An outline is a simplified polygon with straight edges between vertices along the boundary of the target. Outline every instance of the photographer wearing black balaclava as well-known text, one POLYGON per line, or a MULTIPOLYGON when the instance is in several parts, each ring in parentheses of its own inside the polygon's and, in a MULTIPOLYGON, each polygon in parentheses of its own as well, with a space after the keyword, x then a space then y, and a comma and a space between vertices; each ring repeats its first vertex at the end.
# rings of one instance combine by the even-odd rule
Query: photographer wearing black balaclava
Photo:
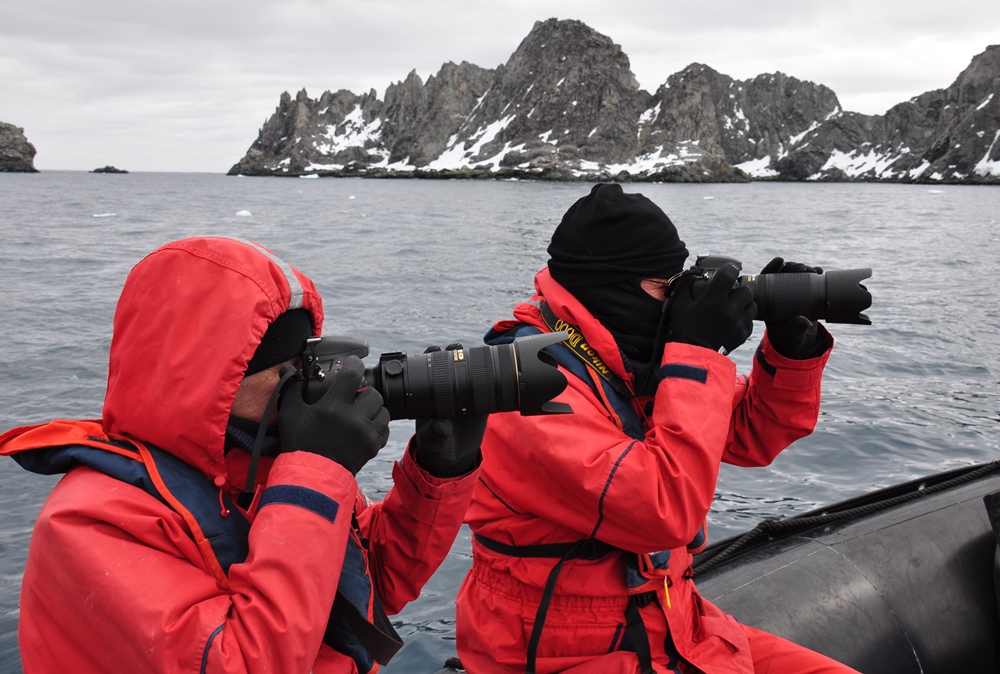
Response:
MULTIPOLYGON (((818 417, 822 374, 832 342, 825 328, 800 317, 768 325, 749 374, 740 376, 728 354, 749 339, 757 309, 752 289, 739 282, 736 264, 723 264, 711 274, 697 268, 684 271, 688 252, 669 217, 646 196, 626 193, 619 184, 600 184, 570 206, 552 236, 547 267, 535 275, 534 294, 485 335, 487 344, 503 344, 527 334, 566 331, 568 340, 545 349, 568 379, 565 391, 553 400, 572 406, 573 414, 533 416, 492 414, 483 440, 481 473, 466 519, 473 533, 473 565, 458 594, 456 640, 460 659, 468 671, 524 672, 595 671, 610 674, 662 671, 706 671, 833 674, 852 671, 818 654, 741 624, 699 595, 691 573, 693 555, 707 543, 705 523, 715 492, 720 465, 765 466, 796 440, 811 433, 818 417)), ((816 271, 776 257, 763 273, 816 271)))

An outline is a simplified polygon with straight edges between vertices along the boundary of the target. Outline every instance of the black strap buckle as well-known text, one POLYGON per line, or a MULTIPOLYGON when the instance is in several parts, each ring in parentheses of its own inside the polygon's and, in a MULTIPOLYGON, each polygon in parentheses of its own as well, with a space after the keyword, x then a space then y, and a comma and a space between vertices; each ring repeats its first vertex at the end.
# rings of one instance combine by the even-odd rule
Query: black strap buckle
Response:
POLYGON ((566 559, 578 559, 590 561, 597 560, 615 550, 615 548, 601 541, 594 539, 589 539, 579 543, 577 548, 572 556, 566 559))
POLYGON ((644 608, 652 603, 656 602, 656 591, 647 591, 649 592, 639 593, 632 596, 632 599, 639 608, 644 608))

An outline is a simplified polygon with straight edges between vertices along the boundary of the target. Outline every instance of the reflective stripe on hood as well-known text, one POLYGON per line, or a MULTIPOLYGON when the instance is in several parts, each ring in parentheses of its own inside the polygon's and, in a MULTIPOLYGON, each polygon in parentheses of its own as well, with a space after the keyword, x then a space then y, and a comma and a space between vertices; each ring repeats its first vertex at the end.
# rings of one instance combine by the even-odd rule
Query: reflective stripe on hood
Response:
POLYGON ((304 293, 302 285, 298 280, 292 267, 265 248, 254 242, 241 239, 232 239, 232 240, 252 246, 273 262, 278 265, 284 274, 290 290, 290 299, 286 311, 302 308, 303 297, 304 293))
POLYGON ((289 308, 305 308, 312 314, 314 335, 320 334, 323 319, 322 302, 311 280, 258 244, 224 237, 200 237, 171 242, 151 253, 133 268, 125 283, 115 313, 103 423, 108 433, 124 435, 159 446, 212 478, 225 474, 224 438, 230 410, 244 372, 268 325, 289 308))

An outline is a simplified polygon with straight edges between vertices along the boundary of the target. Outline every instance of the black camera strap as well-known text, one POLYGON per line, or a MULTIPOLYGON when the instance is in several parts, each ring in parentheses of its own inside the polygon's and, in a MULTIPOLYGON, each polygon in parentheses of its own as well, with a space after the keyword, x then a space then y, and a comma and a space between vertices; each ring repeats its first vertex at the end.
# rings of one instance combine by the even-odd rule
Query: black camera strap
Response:
POLYGON ((585 340, 580 328, 561 319, 556 316, 547 302, 542 302, 540 307, 542 319, 551 332, 565 331, 569 336, 562 344, 568 347, 570 351, 592 369, 618 393, 627 399, 633 398, 634 394, 624 380, 611 370, 609 366, 600 358, 595 350, 585 340))
POLYGON ((288 364, 281 368, 279 381, 273 390, 268 400, 256 434, 251 456, 244 493, 251 494, 255 491, 256 476, 259 459, 262 453, 267 426, 275 408, 279 397, 298 372, 288 364))
MULTIPOLYGON (((371 620, 364 616, 342 591, 339 587, 334 602, 333 612, 342 616, 345 623, 349 626, 357 640, 379 665, 386 665, 404 644, 402 640, 394 628, 383 607, 376 591, 372 592, 372 616, 371 620)), ((334 623, 327 629, 336 628, 334 623)))

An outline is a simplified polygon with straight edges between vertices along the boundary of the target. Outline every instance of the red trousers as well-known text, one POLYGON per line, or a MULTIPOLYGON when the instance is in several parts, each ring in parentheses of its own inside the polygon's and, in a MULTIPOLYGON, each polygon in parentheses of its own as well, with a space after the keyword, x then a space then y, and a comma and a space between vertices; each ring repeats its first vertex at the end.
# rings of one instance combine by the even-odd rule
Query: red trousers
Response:
POLYGON ((818 653, 766 632, 740 624, 749 641, 755 674, 840 674, 857 673, 855 670, 818 653))

